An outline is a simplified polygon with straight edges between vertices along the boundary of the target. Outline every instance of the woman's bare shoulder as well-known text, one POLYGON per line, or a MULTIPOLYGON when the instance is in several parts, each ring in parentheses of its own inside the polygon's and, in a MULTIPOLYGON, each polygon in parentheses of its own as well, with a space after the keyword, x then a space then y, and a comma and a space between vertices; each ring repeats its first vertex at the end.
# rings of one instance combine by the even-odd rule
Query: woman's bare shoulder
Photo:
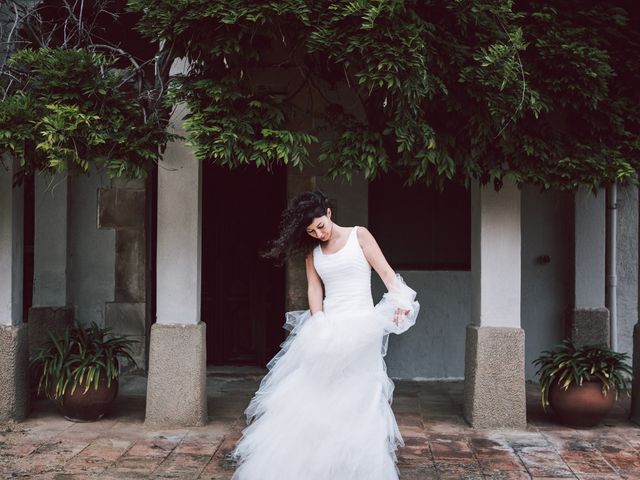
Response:
POLYGON ((371 243, 370 242, 375 239, 374 238, 370 231, 365 227, 363 226, 358 226, 356 233, 358 239, 361 244, 371 243))

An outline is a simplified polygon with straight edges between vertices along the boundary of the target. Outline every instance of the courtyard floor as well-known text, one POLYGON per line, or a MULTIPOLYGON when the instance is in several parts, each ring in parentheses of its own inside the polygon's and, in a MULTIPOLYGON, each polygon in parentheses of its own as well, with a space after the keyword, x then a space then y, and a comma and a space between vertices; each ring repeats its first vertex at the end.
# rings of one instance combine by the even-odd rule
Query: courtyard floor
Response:
MULTIPOLYGON (((64 420, 49 401, 35 401, 31 416, 25 422, 0 426, 0 478, 67 479, 124 479, 157 478, 229 480, 233 471, 227 455, 237 440, 244 425, 243 411, 259 382, 261 372, 242 369, 208 371, 209 422, 205 427, 158 430, 144 426, 145 377, 123 376, 118 401, 109 416, 96 423, 74 423, 64 420)), ((573 429, 557 425, 541 409, 537 385, 527 385, 528 409, 528 427, 523 430, 474 430, 462 418, 463 382, 422 382, 396 381, 393 408, 407 445, 398 452, 402 480, 431 479, 525 479, 533 478, 624 479, 640 479, 640 428, 628 421, 629 399, 625 397, 618 402, 613 412, 600 427, 590 429, 573 429)))

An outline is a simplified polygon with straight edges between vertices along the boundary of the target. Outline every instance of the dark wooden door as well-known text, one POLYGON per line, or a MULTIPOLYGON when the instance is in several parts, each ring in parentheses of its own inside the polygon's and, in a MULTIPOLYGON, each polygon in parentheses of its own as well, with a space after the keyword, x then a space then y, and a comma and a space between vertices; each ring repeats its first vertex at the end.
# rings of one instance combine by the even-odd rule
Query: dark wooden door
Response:
POLYGON ((273 262, 260 258, 259 253, 276 234, 280 213, 286 204, 286 172, 283 168, 270 173, 260 169, 245 167, 233 170, 205 165, 203 172, 202 304, 202 319, 207 325, 207 347, 208 363, 219 365, 264 365, 276 352, 284 337, 285 273, 283 268, 274 267, 273 262))

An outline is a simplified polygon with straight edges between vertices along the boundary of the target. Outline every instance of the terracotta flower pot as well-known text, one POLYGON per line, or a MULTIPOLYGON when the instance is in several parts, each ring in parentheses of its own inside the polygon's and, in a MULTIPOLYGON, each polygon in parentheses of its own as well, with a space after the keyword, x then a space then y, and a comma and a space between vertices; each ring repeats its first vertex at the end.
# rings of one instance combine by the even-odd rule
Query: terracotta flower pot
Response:
POLYGON ((549 392, 549 402, 556 414, 559 421, 567 425, 581 427, 589 427, 594 426, 602 421, 612 408, 615 400, 615 392, 610 390, 605 397, 602 393, 602 384, 599 380, 598 381, 584 382, 582 386, 572 384, 566 391, 555 383, 552 386, 549 392))
POLYGON ((78 386, 72 396, 71 393, 71 387, 68 388, 59 404, 59 408, 66 419, 75 422, 87 422, 96 421, 103 417, 117 396, 118 390, 118 380, 116 379, 111 381, 111 385, 107 388, 107 380, 104 374, 100 376, 97 390, 92 387, 84 394, 85 386, 78 386))

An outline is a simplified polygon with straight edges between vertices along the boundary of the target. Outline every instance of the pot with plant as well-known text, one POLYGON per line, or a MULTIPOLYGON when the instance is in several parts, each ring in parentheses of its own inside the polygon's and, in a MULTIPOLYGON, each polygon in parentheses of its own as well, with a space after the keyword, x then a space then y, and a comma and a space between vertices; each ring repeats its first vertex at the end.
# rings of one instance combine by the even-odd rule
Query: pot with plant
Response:
POLYGON ((552 407, 560 422, 568 425, 582 427, 594 426, 601 422, 611 409, 620 392, 630 396, 630 389, 632 370, 628 363, 629 358, 627 354, 614 351, 606 347, 598 345, 588 345, 577 347, 570 339, 566 339, 550 351, 545 351, 532 363, 538 367, 537 374, 540 378, 541 396, 543 408, 546 412, 548 406, 552 407))
POLYGON ((77 324, 69 326, 60 335, 51 335, 47 343, 36 349, 30 361, 30 365, 37 381, 38 394, 43 394, 48 398, 56 400, 62 413, 68 420, 82 422, 100 420, 117 397, 120 360, 125 359, 136 365, 131 355, 131 346, 136 342, 123 336, 112 336, 109 328, 102 328, 93 322, 88 328, 77 324))

